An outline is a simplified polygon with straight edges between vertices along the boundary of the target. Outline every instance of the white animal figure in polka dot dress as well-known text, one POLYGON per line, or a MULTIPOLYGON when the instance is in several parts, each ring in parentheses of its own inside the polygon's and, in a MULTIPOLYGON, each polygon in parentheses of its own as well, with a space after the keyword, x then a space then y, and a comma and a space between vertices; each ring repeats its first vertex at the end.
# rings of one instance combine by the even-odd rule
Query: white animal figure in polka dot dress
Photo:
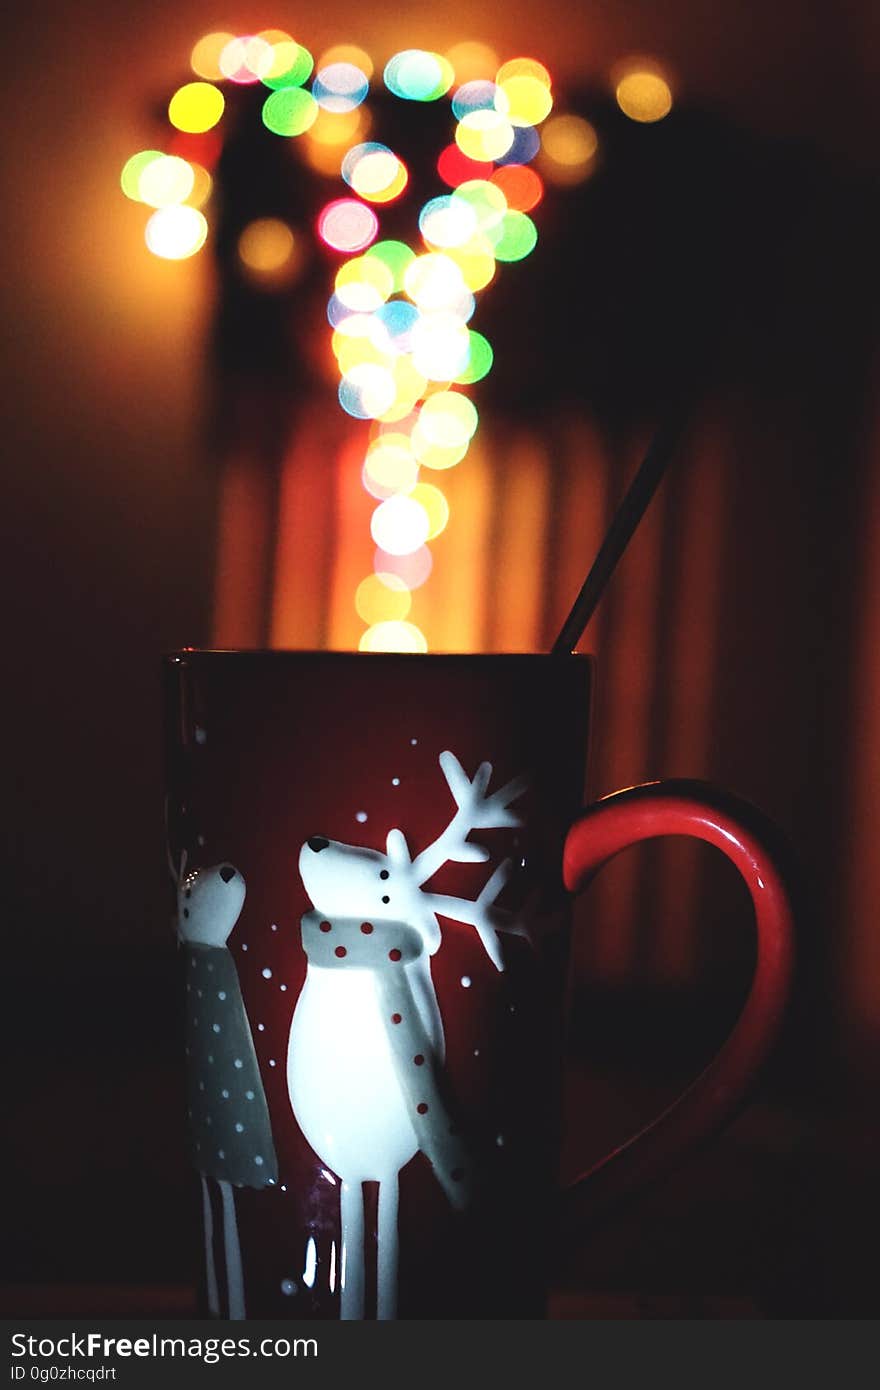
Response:
POLYGON ((457 808, 447 827, 431 845, 413 859, 401 829, 388 832, 385 853, 312 836, 300 850, 300 877, 316 910, 302 918, 303 944, 310 962, 291 1026, 287 1063, 289 1095, 299 1127, 320 1159, 341 1180, 341 1318, 361 1319, 364 1308, 364 1181, 378 1181, 377 1264, 377 1317, 385 1319, 396 1316, 398 1172, 421 1148, 453 1205, 466 1205, 473 1164, 444 1107, 439 1078, 446 1053, 443 1026, 428 959, 442 943, 437 914, 473 926, 496 969, 505 969, 498 932, 526 935, 525 926, 494 904, 512 869, 509 859, 498 865, 475 901, 432 893, 424 887, 445 862, 486 862, 489 851, 467 840, 471 830, 518 826, 522 822, 510 806, 526 788, 521 778, 487 795, 493 767, 485 761, 470 780, 451 751, 438 759, 457 808))

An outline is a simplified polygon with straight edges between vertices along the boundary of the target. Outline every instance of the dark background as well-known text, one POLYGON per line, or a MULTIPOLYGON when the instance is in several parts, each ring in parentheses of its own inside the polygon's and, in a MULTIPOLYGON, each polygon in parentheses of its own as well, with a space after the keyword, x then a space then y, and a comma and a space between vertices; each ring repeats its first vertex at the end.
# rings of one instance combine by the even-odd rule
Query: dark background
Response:
MULTIPOLYGON (((593 444, 583 463, 603 479, 606 513, 626 482, 645 436, 680 392, 695 402, 686 448, 610 591, 584 648, 598 651, 602 673, 591 786, 597 794, 654 775, 711 777, 760 804, 788 834, 803 870, 799 976, 787 1033, 754 1104, 718 1142, 560 1259, 556 1308, 643 1316, 863 1316, 876 1311, 880 947, 876 919, 875 790, 880 772, 880 600, 875 326, 877 10, 870 4, 630 4, 447 7, 434 18, 418 7, 331 7, 300 26, 310 48, 350 37, 378 53, 475 37, 542 58, 600 134, 603 163, 589 183, 547 203, 535 265, 487 308, 489 337, 513 342, 525 326, 542 350, 500 356, 484 400, 508 439, 574 419, 593 444), (632 50, 654 53, 677 78, 674 114, 655 128, 635 127, 617 114, 606 88, 610 65, 632 50)), ((206 449, 243 380, 235 354, 211 351, 229 285, 209 267, 162 264, 143 251, 141 221, 117 190, 125 158, 152 139, 151 111, 180 78, 192 41, 208 28, 300 23, 279 10, 218 16, 209 4, 52 6, 8 20, 4 136, 6 384, 3 395, 6 748, 5 984, 13 1077, 6 1114, 5 1310, 62 1313, 75 1305, 74 1286, 184 1288, 193 1271, 192 1212, 182 1159, 172 938, 163 842, 159 654, 219 640, 213 597, 221 468, 206 449)), ((601 1153, 653 1113, 710 1055, 741 999, 749 961, 748 911, 734 879, 699 853, 642 850, 607 872, 577 946, 568 1171, 601 1153)), ((546 532, 540 579, 550 592, 559 527, 600 535, 599 521, 572 510, 546 532)), ((536 618, 531 641, 546 647, 566 610, 563 593, 536 618)), ((502 617, 488 615, 482 645, 501 647, 502 617)), ((548 465, 568 478, 582 466, 579 450, 548 465)), ((297 407, 293 392, 278 403, 279 430, 297 407)))

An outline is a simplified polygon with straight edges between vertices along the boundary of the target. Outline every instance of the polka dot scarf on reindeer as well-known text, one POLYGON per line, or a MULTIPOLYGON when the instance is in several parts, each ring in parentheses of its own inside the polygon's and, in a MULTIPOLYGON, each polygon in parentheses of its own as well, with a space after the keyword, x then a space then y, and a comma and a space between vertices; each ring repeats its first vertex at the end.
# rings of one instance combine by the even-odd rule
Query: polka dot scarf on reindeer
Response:
POLYGON ((302 943, 310 964, 323 969, 369 970, 375 981, 377 1009, 389 1044, 395 1076, 406 1103, 415 1135, 451 1203, 459 1209, 467 1205, 474 1181, 474 1165, 438 1085, 439 1062, 416 1004, 405 967, 423 955, 424 947, 420 931, 404 923, 360 921, 334 918, 312 911, 302 918, 302 943))

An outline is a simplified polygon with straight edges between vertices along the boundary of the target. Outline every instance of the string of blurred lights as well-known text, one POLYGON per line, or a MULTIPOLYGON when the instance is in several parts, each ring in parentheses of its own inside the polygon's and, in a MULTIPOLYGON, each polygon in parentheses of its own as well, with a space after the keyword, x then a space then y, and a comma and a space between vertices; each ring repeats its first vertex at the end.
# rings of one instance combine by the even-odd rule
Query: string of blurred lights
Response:
MULTIPOLYGON (((167 150, 143 149, 125 162, 120 181, 126 196, 153 209, 144 232, 150 252, 167 260, 187 260, 203 247, 210 231, 205 212, 220 151, 227 99, 221 85, 263 87, 262 123, 270 135, 296 141, 308 165, 319 174, 344 180, 346 192, 323 203, 315 227, 323 245, 340 258, 327 310, 342 410, 370 426, 361 482, 376 504, 370 523, 375 549, 373 570, 357 587, 354 606, 365 625, 360 650, 427 651, 426 635, 409 618, 413 594, 432 573, 431 542, 445 529, 451 512, 438 478, 465 458, 480 419, 469 391, 491 371, 494 350, 484 335, 470 326, 479 296, 495 279, 499 266, 526 259, 538 241, 534 218, 547 181, 565 188, 590 174, 598 144, 593 127, 578 114, 555 111, 551 75, 540 62, 522 56, 503 63, 482 43, 461 43, 444 55, 412 48, 393 54, 377 79, 370 55, 353 45, 337 45, 315 59, 286 31, 272 29, 252 35, 212 32, 197 41, 190 58, 194 78, 175 91, 167 106, 171 135, 167 150), (405 197, 411 182, 405 162, 390 146, 368 138, 372 121, 365 101, 375 80, 402 103, 433 103, 449 97, 454 126, 436 162, 439 190, 416 211, 411 242, 381 237, 382 208, 405 197)), ((269 217, 250 222, 239 235, 238 256, 252 277, 271 286, 284 284, 297 256, 294 233, 281 219, 269 217)), ((663 118, 673 105, 669 84, 655 63, 628 62, 614 74, 616 101, 626 116, 646 124, 663 118)))

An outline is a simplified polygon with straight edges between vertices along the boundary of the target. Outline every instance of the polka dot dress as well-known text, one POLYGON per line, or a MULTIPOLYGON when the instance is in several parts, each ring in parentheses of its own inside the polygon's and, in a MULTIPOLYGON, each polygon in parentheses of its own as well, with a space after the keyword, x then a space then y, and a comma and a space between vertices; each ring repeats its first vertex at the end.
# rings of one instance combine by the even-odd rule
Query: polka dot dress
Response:
POLYGON ((202 1173, 237 1186, 261 1188, 277 1182, 278 1168, 266 1100, 234 961, 227 948, 185 943, 188 1106, 191 1152, 194 1166, 202 1173))
POLYGON ((315 911, 302 918, 302 945, 311 964, 327 969, 369 969, 375 976, 385 1030, 392 1055, 396 1080, 407 1103, 407 1110, 421 1150, 426 1154, 444 1191, 455 1208, 463 1208, 471 1196, 475 1177, 474 1164, 438 1087, 439 1065, 413 996, 405 966, 417 960, 425 950, 420 932, 406 924, 330 919, 315 911))

